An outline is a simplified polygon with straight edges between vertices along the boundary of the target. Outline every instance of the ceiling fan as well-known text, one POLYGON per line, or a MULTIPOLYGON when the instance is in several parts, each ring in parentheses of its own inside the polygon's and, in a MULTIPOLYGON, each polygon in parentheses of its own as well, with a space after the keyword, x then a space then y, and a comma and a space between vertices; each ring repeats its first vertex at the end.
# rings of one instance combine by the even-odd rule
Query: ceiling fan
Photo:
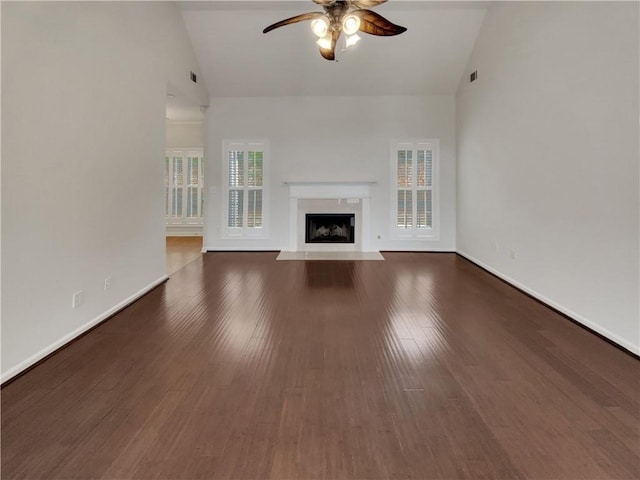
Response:
POLYGON ((406 32, 406 28, 392 23, 380 15, 368 9, 386 2, 388 0, 311 0, 323 7, 324 12, 314 12, 306 13, 282 20, 267 27, 263 30, 265 34, 277 28, 302 21, 311 20, 311 30, 319 39, 315 42, 319 45, 321 55, 328 60, 335 60, 335 50, 336 44, 342 32, 348 36, 346 40, 346 48, 355 45, 359 40, 358 31, 377 36, 393 36, 406 32))

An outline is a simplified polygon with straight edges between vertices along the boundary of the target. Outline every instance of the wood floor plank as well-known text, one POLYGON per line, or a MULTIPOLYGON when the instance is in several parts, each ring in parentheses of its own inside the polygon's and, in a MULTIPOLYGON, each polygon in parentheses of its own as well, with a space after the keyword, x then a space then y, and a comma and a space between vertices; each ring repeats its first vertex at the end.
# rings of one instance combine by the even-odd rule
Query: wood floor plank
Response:
POLYGON ((2 389, 2 478, 57 479, 306 479, 618 479, 640 478, 640 362, 454 254, 385 253, 386 261, 275 261, 276 253, 208 253, 173 274, 170 280, 85 336, 2 389))

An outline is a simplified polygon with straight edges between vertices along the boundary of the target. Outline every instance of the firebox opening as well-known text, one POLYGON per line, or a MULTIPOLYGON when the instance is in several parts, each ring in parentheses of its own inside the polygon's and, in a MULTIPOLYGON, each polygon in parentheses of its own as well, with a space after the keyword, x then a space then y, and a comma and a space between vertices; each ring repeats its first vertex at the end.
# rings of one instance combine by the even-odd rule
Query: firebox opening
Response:
POLYGON ((306 214, 305 243, 355 243, 355 214, 352 213, 348 214, 306 214))

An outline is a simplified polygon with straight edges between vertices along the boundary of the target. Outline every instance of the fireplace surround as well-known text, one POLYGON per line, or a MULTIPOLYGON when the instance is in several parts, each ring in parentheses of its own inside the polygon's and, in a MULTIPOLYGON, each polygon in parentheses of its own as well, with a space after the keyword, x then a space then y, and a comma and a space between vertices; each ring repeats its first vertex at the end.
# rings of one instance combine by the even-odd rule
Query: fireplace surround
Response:
POLYGON ((296 252, 370 252, 370 218, 370 188, 376 182, 284 182, 289 189, 290 206, 289 239, 289 248, 285 251, 296 252), (327 243, 306 242, 306 217, 308 213, 337 214, 354 214, 354 243, 349 243, 327 242, 327 243))

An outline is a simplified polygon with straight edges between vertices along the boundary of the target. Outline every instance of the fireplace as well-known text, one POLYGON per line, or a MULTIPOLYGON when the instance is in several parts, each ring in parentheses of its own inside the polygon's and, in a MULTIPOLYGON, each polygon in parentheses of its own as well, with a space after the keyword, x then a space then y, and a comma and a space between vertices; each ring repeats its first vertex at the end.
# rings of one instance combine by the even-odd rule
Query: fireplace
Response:
POLYGON ((355 243, 355 214, 351 213, 324 213, 320 214, 308 213, 305 216, 305 243, 355 243))
MULTIPOLYGON (((370 242, 370 209, 371 187, 376 182, 342 182, 320 181, 308 182, 284 182, 289 188, 290 207, 289 244, 287 251, 294 252, 366 252, 371 251, 370 242), (306 221, 306 214, 351 214, 355 217, 351 243, 325 242, 308 242, 308 232, 306 221)), ((351 227, 351 219, 346 226, 351 227)))

